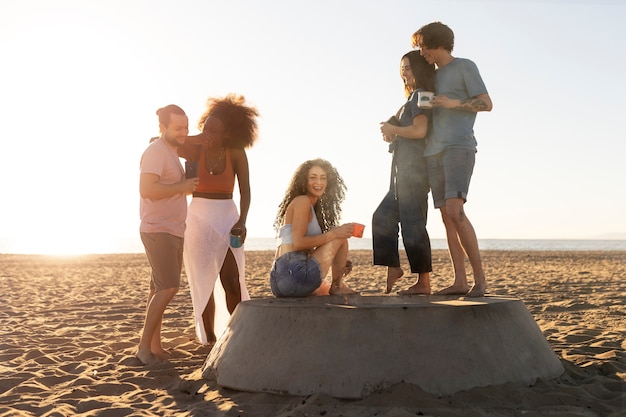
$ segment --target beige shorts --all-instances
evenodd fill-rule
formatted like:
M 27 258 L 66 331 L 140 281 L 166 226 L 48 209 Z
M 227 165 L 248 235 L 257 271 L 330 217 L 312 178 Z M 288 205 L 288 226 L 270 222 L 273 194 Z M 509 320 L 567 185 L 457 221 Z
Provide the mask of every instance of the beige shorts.
M 140 233 L 147 257 L 152 269 L 150 284 L 150 288 L 156 292 L 161 290 L 180 287 L 180 278 L 183 260 L 183 245 L 184 239 L 168 233 L 144 233 Z

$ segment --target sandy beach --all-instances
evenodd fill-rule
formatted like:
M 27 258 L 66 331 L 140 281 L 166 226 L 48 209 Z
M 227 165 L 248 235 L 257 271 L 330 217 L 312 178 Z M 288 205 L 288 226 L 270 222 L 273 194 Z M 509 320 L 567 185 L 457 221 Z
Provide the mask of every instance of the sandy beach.
M 0 255 L 0 281 L 4 290 L 0 302 L 0 416 L 322 416 L 387 417 L 430 416 L 586 416 L 626 416 L 626 252 L 567 252 L 483 251 L 483 259 L 489 282 L 489 294 L 522 299 L 566 370 L 560 378 L 539 381 L 530 387 L 513 384 L 475 388 L 445 396 L 432 395 L 411 384 L 399 384 L 359 400 L 339 400 L 326 395 L 290 396 L 233 391 L 218 386 L 215 380 L 202 380 L 201 367 L 211 348 L 197 343 L 192 326 L 192 309 L 187 281 L 184 274 L 181 289 L 166 312 L 163 327 L 164 344 L 176 357 L 167 363 L 145 367 L 134 357 L 143 320 L 150 268 L 144 254 L 126 254 L 59 257 L 28 255 Z M 363 295 L 383 295 L 385 268 L 371 266 L 371 251 L 351 251 L 354 268 L 347 282 Z M 246 254 L 248 288 L 252 298 L 269 297 L 268 274 L 273 255 L 272 251 L 251 251 Z M 433 291 L 447 285 L 453 275 L 446 251 L 433 251 Z M 409 286 L 415 277 L 407 273 L 393 291 Z

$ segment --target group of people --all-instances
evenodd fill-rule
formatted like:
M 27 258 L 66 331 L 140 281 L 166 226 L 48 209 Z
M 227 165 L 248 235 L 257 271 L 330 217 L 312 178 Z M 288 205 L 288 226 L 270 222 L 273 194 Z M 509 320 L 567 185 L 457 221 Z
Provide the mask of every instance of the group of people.
M 210 98 L 198 124 L 200 134 L 189 137 L 188 118 L 180 107 L 171 104 L 157 111 L 161 135 L 150 144 L 142 156 L 140 167 L 140 233 L 152 271 L 144 325 L 136 357 L 145 364 L 168 358 L 171 354 L 161 345 L 161 325 L 165 309 L 178 290 L 183 262 L 190 287 L 197 338 L 204 344 L 214 343 L 238 303 L 249 298 L 245 283 L 245 260 L 243 246 L 230 244 L 230 234 L 236 229 L 242 242 L 246 237 L 246 220 L 250 204 L 249 170 L 246 152 L 256 141 L 258 110 L 246 104 L 244 96 L 229 95 L 223 98 Z M 387 267 L 386 293 L 390 293 L 396 282 L 405 273 L 400 265 L 398 237 L 401 233 L 411 272 L 418 275 L 416 283 L 398 294 L 430 294 L 431 250 L 426 226 L 428 193 L 432 190 L 434 206 L 439 209 L 445 226 L 450 256 L 454 267 L 454 283 L 437 293 L 482 296 L 487 288 L 475 232 L 464 211 L 477 145 L 472 129 L 478 111 L 491 111 L 492 103 L 475 63 L 467 59 L 453 57 L 454 35 L 451 29 L 440 22 L 433 22 L 420 28 L 412 37 L 413 50 L 402 56 L 400 72 L 407 100 L 392 118 L 381 124 L 381 133 L 393 156 L 389 190 L 372 216 L 373 264 Z M 275 297 L 301 297 L 311 295 L 358 294 L 343 281 L 353 268 L 348 256 L 348 239 L 354 235 L 355 223 L 339 224 L 346 185 L 333 165 L 324 159 L 312 159 L 301 164 L 296 170 L 281 202 L 274 222 L 278 243 L 268 282 Z M 432 110 L 418 106 L 419 91 L 433 91 Z M 198 165 L 197 174 L 187 176 L 179 158 Z M 474 285 L 470 290 L 465 269 L 465 255 L 473 269 Z M 232 199 L 236 179 L 241 199 L 238 205 Z M 190 193 L 193 197 L 188 207 L 186 198 Z M 324 280 L 330 270 L 331 281 Z

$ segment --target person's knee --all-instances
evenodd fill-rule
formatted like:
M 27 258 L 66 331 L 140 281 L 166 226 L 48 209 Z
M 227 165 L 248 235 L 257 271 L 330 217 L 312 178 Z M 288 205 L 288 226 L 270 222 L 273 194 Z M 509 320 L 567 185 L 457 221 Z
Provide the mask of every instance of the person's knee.
M 240 291 L 239 277 L 238 274 L 234 274 L 236 275 L 231 275 L 221 280 L 221 282 L 225 292 L 228 294 L 236 293 Z
M 444 223 L 446 219 L 451 222 L 458 225 L 463 223 L 466 219 L 465 215 L 464 210 L 463 200 L 459 199 L 452 199 L 446 201 L 446 205 L 442 211 L 442 216 L 444 216 Z
M 462 225 L 466 220 L 465 214 L 462 206 L 458 207 L 456 207 L 451 210 L 448 210 L 447 216 L 449 220 L 449 221 L 458 226 L 458 225 Z
M 173 288 L 168 288 L 162 289 L 156 292 L 155 295 L 161 295 L 161 296 L 169 299 L 173 298 L 178 291 L 180 289 L 177 287 L 171 287 Z
M 239 278 L 239 272 L 236 266 L 234 268 L 230 268 L 227 270 L 223 269 L 220 273 L 220 280 L 225 291 L 225 292 L 229 293 L 239 291 L 239 285 L 240 287 Z
M 408 247 L 412 248 L 421 247 L 428 239 L 427 235 L 424 231 L 420 230 L 419 231 L 415 231 L 415 233 L 405 234 L 402 237 L 405 248 Z

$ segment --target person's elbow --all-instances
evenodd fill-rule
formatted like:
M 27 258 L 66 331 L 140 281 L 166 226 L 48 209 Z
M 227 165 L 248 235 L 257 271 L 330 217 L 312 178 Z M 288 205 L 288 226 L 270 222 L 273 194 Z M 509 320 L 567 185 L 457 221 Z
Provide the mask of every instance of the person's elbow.
M 488 94 L 483 94 L 479 96 L 478 97 L 484 102 L 484 106 L 482 110 L 482 111 L 489 112 L 492 110 L 493 106 L 492 100 Z
M 418 139 L 423 139 L 427 136 L 427 132 L 428 130 L 426 126 L 417 128 L 415 138 Z
M 297 251 L 305 251 L 309 249 L 308 247 L 301 242 L 294 240 L 293 245 L 294 250 Z
M 292 241 L 293 249 L 296 251 L 304 251 L 310 249 L 306 244 L 304 236 L 294 236 L 292 233 Z
M 140 196 L 147 199 L 154 199 L 158 198 L 158 186 L 159 176 L 152 174 L 142 174 L 140 178 L 139 188 Z
M 151 187 L 148 187 L 140 185 L 139 189 L 140 195 L 141 198 L 148 199 L 153 199 L 156 197 L 150 188 Z

